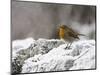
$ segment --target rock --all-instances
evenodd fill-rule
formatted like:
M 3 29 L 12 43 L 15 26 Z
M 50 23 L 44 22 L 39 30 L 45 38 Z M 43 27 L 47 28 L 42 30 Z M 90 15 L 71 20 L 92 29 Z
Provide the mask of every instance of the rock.
M 65 49 L 66 45 L 63 41 L 55 39 L 49 39 L 51 40 L 46 39 L 42 39 L 34 40 L 31 38 L 27 38 L 29 39 L 13 41 L 12 46 L 13 46 L 12 53 L 13 53 L 12 56 L 12 65 L 15 65 L 11 67 L 13 67 L 13 72 L 22 73 L 40 72 L 61 71 L 73 70 L 88 69 L 94 69 L 96 68 L 95 63 L 96 65 L 95 60 L 95 40 L 82 40 L 75 42 L 74 41 L 70 49 Z M 14 43 L 15 41 L 16 43 L 16 44 Z M 19 63 L 16 63 L 17 62 Z
M 87 69 L 95 69 L 95 42 L 94 40 L 86 40 L 80 41 L 82 40 L 73 43 L 71 47 L 71 49 L 65 49 L 66 45 L 67 44 L 65 44 L 59 40 L 54 40 L 40 39 L 38 40 L 37 40 L 32 44 L 29 46 L 28 51 L 27 50 L 23 50 L 28 52 L 26 52 L 25 56 L 26 55 L 32 50 L 32 51 L 29 55 L 31 56 L 27 58 L 23 61 L 23 64 L 21 73 L 41 72 L 56 71 L 72 70 Z M 19 55 L 20 57 L 20 54 Z
M 26 38 L 28 39 L 21 40 L 17 40 L 13 41 L 12 46 L 12 64 L 16 63 L 15 62 L 14 60 L 16 59 L 16 61 L 19 61 L 20 66 L 21 65 L 23 65 L 25 60 L 29 58 L 34 57 L 34 55 L 42 54 L 42 55 L 47 53 L 54 48 L 55 48 L 64 43 L 65 42 L 63 42 L 60 40 L 54 39 L 50 40 L 44 39 L 35 40 L 31 38 Z M 11 67 L 15 67 L 14 66 L 17 67 L 18 64 L 17 64 Z M 17 70 L 16 68 L 15 72 Z M 36 60 L 35 61 L 36 63 Z

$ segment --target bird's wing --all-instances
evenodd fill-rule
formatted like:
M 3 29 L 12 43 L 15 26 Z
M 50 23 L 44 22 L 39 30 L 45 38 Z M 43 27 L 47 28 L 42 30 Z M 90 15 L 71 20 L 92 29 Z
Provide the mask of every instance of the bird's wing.
M 65 29 L 69 32 L 70 32 L 74 33 L 78 35 L 79 33 L 71 28 L 69 27 L 68 27 Z
M 77 33 L 69 31 L 68 34 L 69 36 L 75 38 L 79 39 L 79 38 L 77 34 Z

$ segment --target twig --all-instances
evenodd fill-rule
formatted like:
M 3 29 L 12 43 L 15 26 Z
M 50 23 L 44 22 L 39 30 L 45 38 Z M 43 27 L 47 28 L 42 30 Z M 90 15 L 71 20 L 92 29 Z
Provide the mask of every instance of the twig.
M 75 61 L 86 54 L 89 50 L 88 50 L 85 52 L 74 60 Z

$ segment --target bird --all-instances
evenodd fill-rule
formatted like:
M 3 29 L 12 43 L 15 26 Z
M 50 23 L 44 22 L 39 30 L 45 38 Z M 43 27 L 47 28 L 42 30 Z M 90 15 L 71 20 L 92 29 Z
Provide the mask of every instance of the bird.
M 58 29 L 58 34 L 60 39 L 64 41 L 66 44 L 66 41 L 69 42 L 65 48 L 66 49 L 70 49 L 71 45 L 72 45 L 73 41 L 78 40 L 80 40 L 79 35 L 85 36 L 83 35 L 85 34 L 79 34 L 79 33 L 75 31 L 71 28 L 66 25 L 60 25 Z

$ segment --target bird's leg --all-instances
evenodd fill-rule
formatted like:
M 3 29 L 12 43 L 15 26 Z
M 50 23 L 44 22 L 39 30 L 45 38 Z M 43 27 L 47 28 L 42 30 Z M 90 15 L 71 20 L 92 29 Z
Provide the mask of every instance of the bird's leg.
M 72 42 L 71 42 L 68 47 L 69 50 L 72 44 Z
M 67 49 L 69 44 L 68 42 L 67 45 L 64 49 Z
M 66 40 L 60 39 L 63 40 L 64 43 L 68 45 L 63 49 L 67 49 L 69 44 L 65 41 Z
M 70 49 L 70 48 L 72 44 L 72 41 L 71 43 L 67 43 L 67 47 L 66 45 L 65 49 Z

